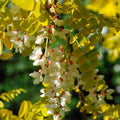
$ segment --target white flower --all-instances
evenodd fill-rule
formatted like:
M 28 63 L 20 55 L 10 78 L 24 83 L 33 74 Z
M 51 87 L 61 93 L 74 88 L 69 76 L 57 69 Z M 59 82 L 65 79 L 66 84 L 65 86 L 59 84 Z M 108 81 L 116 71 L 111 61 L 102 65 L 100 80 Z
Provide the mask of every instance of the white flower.
M 22 41 L 21 38 L 18 38 L 18 31 L 9 31 L 11 32 L 7 32 L 6 35 L 6 36 L 10 37 L 10 41 L 12 42 L 16 52 L 18 52 L 18 50 L 21 54 L 24 49 L 24 46 Z
M 30 46 L 30 41 L 26 38 L 24 38 L 24 43 L 26 47 L 30 47 L 31 45 Z
M 55 10 L 53 6 L 50 8 L 50 12 L 52 13 L 55 13 Z
M 16 52 L 17 52 L 19 51 L 21 54 L 24 48 L 22 41 L 18 41 L 12 40 L 10 41 L 12 42 Z
M 54 115 L 53 118 L 53 120 L 60 120 L 59 115 Z
M 37 44 L 43 44 L 44 43 L 44 39 L 43 35 L 39 35 L 38 37 L 37 35 L 37 38 L 35 42 Z
M 62 86 L 65 91 L 69 90 L 74 88 L 75 84 L 74 86 L 74 78 L 69 74 L 67 75 L 63 75 L 62 77 L 63 79 Z
M 35 77 L 34 84 L 38 84 L 43 81 L 43 79 L 42 75 L 38 72 L 37 72 L 33 71 L 35 72 L 29 74 L 29 76 L 33 77 L 34 79 Z
M 45 60 L 43 56 L 42 55 L 42 49 L 42 48 L 38 46 L 38 47 L 35 48 L 32 55 L 28 58 L 31 60 L 34 60 L 33 64 L 34 66 L 38 66 L 42 64 L 44 61 Z M 42 58 L 40 57 L 42 56 Z M 41 59 L 40 60 L 40 58 L 41 58 Z
M 67 105 L 65 106 L 61 106 L 60 104 L 60 109 L 59 116 L 63 118 L 64 116 L 65 118 L 65 112 L 70 111 L 70 109 Z
M 35 40 L 35 37 L 33 36 L 28 36 L 26 33 L 24 36 L 24 43 L 26 47 L 31 47 L 31 43 L 30 45 L 31 41 L 33 41 Z
M 45 89 L 44 88 L 39 91 L 43 94 L 41 94 L 40 97 L 45 97 Z
M 54 0 L 48 0 L 49 5 L 50 4 L 54 4 Z
M 69 70 L 68 74 L 75 77 L 80 77 L 80 75 L 77 69 L 79 66 L 78 64 L 74 63 L 73 64 L 69 66 Z
M 50 29 L 52 30 L 52 33 L 54 36 L 58 36 L 59 34 L 56 30 L 55 28 Z
M 53 115 L 54 113 L 54 109 L 50 108 L 46 108 L 48 109 L 47 114 L 49 115 Z
M 65 103 L 70 103 L 71 101 L 71 95 L 69 91 L 65 91 L 65 95 L 64 93 L 61 97 L 61 105 L 64 106 L 67 104 Z

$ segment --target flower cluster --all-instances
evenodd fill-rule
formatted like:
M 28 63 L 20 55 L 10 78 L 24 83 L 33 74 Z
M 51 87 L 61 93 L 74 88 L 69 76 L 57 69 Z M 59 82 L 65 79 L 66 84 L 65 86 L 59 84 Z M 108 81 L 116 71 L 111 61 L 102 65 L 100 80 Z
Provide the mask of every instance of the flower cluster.
M 64 116 L 64 112 L 69 111 L 69 109 L 67 105 L 67 103 L 70 103 L 71 99 L 71 95 L 70 91 L 76 86 L 74 84 L 75 78 L 79 78 L 79 72 L 77 71 L 78 65 L 72 61 L 73 56 L 72 55 L 71 53 L 66 53 L 64 46 L 60 46 L 59 48 L 55 48 L 51 49 L 47 44 L 44 54 L 42 51 L 42 46 L 40 45 L 34 49 L 33 53 L 30 57 L 31 60 L 34 60 L 33 65 L 38 66 L 40 65 L 42 67 L 37 71 L 39 72 L 34 72 L 29 75 L 36 79 L 34 81 L 35 84 L 39 84 L 39 82 L 42 82 L 47 85 L 46 88 L 44 88 L 40 90 L 42 94 L 41 93 L 40 97 L 45 97 L 48 102 L 46 106 L 48 109 L 48 114 L 50 114 L 54 115 L 54 118 L 55 120 L 58 115 L 61 118 L 65 117 Z

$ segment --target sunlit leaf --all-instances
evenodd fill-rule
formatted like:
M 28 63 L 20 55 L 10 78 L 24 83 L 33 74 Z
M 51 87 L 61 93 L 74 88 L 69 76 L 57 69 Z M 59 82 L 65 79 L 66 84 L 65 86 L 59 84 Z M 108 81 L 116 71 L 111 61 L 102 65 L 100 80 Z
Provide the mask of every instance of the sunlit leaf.
M 11 59 L 10 58 L 14 55 L 11 53 L 4 53 L 0 55 L 0 59 L 5 60 Z
M 81 72 L 87 72 L 91 71 L 92 67 L 90 64 L 86 63 L 85 63 L 81 65 L 80 66 L 79 68 Z
M 38 0 L 38 1 L 35 7 L 35 11 L 33 11 L 33 13 L 37 19 L 41 14 L 41 0 Z
M 9 1 L 10 0 L 0 0 L 0 10 L 6 6 Z
M 12 26 L 13 24 L 12 28 L 13 26 L 13 30 L 20 30 L 21 28 L 20 29 L 20 24 L 21 20 L 14 20 Z
M 10 50 L 12 49 L 13 45 L 10 41 L 10 38 L 9 37 L 5 37 L 3 40 L 4 44 L 6 47 L 7 48 Z
M 84 56 L 79 57 L 77 61 L 78 64 L 84 64 L 88 59 L 86 55 L 82 55 Z
M 27 32 L 29 35 L 33 35 L 35 33 L 37 33 L 35 32 L 39 29 L 40 23 L 41 22 L 37 20 L 33 22 L 27 30 Z
M 28 101 L 24 100 L 21 104 L 18 114 L 18 115 L 20 118 L 24 116 L 31 107 L 32 105 L 30 101 Z
M 34 4 L 34 0 L 11 0 L 13 3 L 17 5 L 21 8 L 25 10 L 29 11 L 33 10 Z
M 41 112 L 43 116 L 45 116 L 46 118 L 47 114 L 47 107 L 46 109 L 44 105 L 44 108 L 42 108 Z
M 3 46 L 3 41 L 4 40 L 0 39 L 0 56 L 2 54 Z
M 0 108 L 3 108 L 4 107 L 4 103 L 0 100 Z

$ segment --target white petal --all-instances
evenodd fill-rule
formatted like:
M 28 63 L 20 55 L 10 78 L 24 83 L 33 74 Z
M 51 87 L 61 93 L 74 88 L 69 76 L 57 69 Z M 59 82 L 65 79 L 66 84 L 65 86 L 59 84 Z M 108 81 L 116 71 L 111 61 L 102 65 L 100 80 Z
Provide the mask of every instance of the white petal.
M 36 60 L 40 57 L 38 55 L 34 55 L 34 54 L 30 56 L 29 59 L 32 60 Z
M 40 64 L 40 60 L 37 60 L 33 62 L 34 67 L 35 66 L 39 66 Z
M 47 114 L 54 114 L 54 110 L 52 109 L 48 109 Z
M 35 72 L 34 70 L 34 72 L 29 74 L 29 76 L 33 77 L 34 78 L 39 78 L 40 75 L 39 72 Z
M 37 36 L 37 38 L 35 42 L 37 44 L 43 44 L 44 42 L 44 38 L 40 36 Z

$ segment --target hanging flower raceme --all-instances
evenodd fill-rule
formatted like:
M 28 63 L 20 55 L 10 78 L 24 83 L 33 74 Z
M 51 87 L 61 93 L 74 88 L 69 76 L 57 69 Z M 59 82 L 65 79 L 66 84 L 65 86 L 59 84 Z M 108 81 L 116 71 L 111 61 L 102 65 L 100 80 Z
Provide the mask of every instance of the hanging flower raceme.
M 35 78 L 34 83 L 36 84 L 40 82 L 42 82 L 46 84 L 48 84 L 47 87 L 40 90 L 42 94 L 40 96 L 43 98 L 47 98 L 48 104 L 47 102 L 46 106 L 48 109 L 48 114 L 54 115 L 54 119 L 59 116 L 60 118 L 62 117 L 63 119 L 65 112 L 71 110 L 67 107 L 67 103 L 70 103 L 71 99 L 71 95 L 70 91 L 75 87 L 74 83 L 75 79 L 75 77 L 77 78 L 79 77 L 79 73 L 77 70 L 78 66 L 77 64 L 72 62 L 71 58 L 71 54 L 67 53 L 67 55 L 65 50 L 62 45 L 58 48 L 55 48 L 51 49 L 50 47 L 46 46 L 46 48 L 44 54 L 43 54 L 41 46 L 37 46 L 34 50 L 32 55 L 30 57 L 31 60 L 35 60 L 34 61 L 33 65 L 41 66 L 41 69 L 38 70 L 38 72 L 34 72 L 29 75 Z M 42 61 L 43 59 L 42 57 L 38 57 L 41 55 L 44 56 L 44 61 Z M 65 56 L 68 55 L 69 57 L 69 59 Z M 43 79 L 42 75 L 46 76 Z M 38 61 L 40 62 L 35 62 Z M 37 63 L 39 64 L 34 64 Z M 57 116 L 56 114 L 57 112 Z

